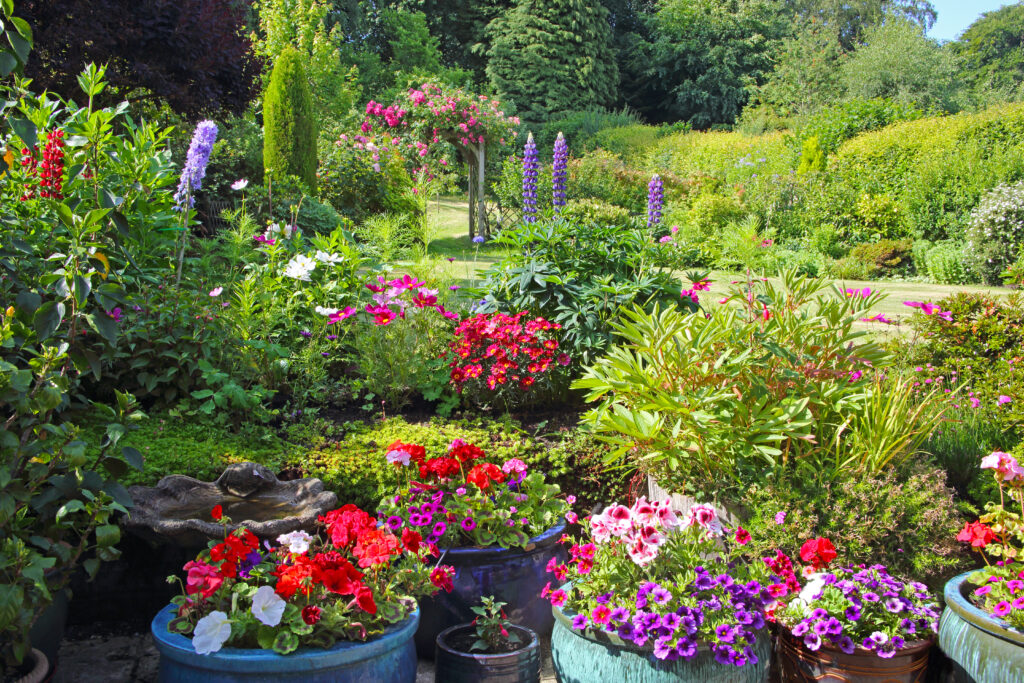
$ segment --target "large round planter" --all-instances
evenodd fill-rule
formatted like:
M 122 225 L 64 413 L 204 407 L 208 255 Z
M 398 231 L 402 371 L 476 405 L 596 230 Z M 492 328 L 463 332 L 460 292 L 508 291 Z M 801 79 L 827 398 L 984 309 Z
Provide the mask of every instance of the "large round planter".
M 160 683 L 267 683 L 289 681 L 311 683 L 414 683 L 416 676 L 417 660 L 412 638 L 419 621 L 418 610 L 405 620 L 388 628 L 382 635 L 365 642 L 341 642 L 328 649 L 303 648 L 285 656 L 263 649 L 224 648 L 214 654 L 202 655 L 195 653 L 190 637 L 168 632 L 167 625 L 174 618 L 176 607 L 170 606 L 157 614 L 150 627 L 160 654 Z
M 953 663 L 953 680 L 959 683 L 1024 683 L 1024 634 L 1011 628 L 1006 624 L 971 604 L 968 598 L 970 587 L 966 579 L 972 571 L 956 577 L 947 582 L 944 589 L 946 607 L 940 620 L 939 637 L 939 646 Z
M 814 683 L 820 681 L 842 682 L 855 681 L 866 683 L 919 683 L 925 681 L 930 651 L 935 643 L 931 640 L 912 643 L 900 650 L 891 658 L 882 658 L 873 652 L 859 647 L 850 655 L 824 642 L 818 651 L 811 651 L 804 646 L 801 640 L 795 637 L 786 629 L 782 629 L 778 639 L 777 654 L 782 681 L 797 683 Z
M 489 654 L 462 651 L 453 646 L 453 642 L 457 637 L 467 633 L 476 633 L 473 624 L 461 624 L 442 631 L 436 638 L 435 680 L 446 683 L 538 683 L 540 679 L 540 649 L 537 634 L 529 629 L 513 625 L 509 628 L 520 636 L 521 647 L 513 652 L 498 654 Z
M 453 626 L 472 621 L 475 616 L 471 608 L 479 605 L 481 596 L 492 596 L 506 604 L 505 610 L 509 621 L 527 627 L 543 636 L 551 632 L 553 621 L 549 603 L 540 597 L 543 587 L 554 578 L 545 570 L 551 557 L 563 562 L 568 553 L 557 541 L 565 531 L 565 523 L 561 522 L 549 530 L 531 539 L 525 548 L 476 547 L 447 549 L 442 552 L 441 564 L 451 565 L 455 570 L 452 593 L 440 591 L 435 595 L 422 598 L 419 602 L 421 617 L 415 640 L 419 657 L 430 659 L 434 656 L 436 636 L 442 631 Z
M 717 663 L 709 649 L 702 647 L 696 657 L 690 660 L 663 661 L 656 658 L 651 648 L 639 648 L 611 634 L 589 630 L 582 632 L 574 630 L 571 625 L 571 617 L 555 606 L 552 610 L 555 621 L 551 639 L 551 653 L 555 672 L 559 683 L 593 683 L 597 681 L 622 681 L 632 683 L 763 683 L 767 681 L 771 657 L 771 642 L 767 633 L 762 633 L 753 649 L 759 661 L 739 667 Z

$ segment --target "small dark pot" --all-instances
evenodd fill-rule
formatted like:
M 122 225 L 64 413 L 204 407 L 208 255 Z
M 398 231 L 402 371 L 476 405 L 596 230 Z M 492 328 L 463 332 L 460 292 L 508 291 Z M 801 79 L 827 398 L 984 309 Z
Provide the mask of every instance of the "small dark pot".
M 444 630 L 436 637 L 436 680 L 446 683 L 537 683 L 540 679 L 540 653 L 538 635 L 530 629 L 513 625 L 509 628 L 519 635 L 523 644 L 519 649 L 509 653 L 489 654 L 462 651 L 452 646 L 458 636 L 473 632 L 476 628 L 471 624 L 461 624 Z
M 441 563 L 451 565 L 455 570 L 452 593 L 440 592 L 420 599 L 421 622 L 415 638 L 417 653 L 422 658 L 431 659 L 435 652 L 435 641 L 440 631 L 474 620 L 472 607 L 478 605 L 482 596 L 490 595 L 507 604 L 505 610 L 510 621 L 533 630 L 542 636 L 550 633 L 554 622 L 549 602 L 540 597 L 541 590 L 552 578 L 545 568 L 552 557 L 563 563 L 567 554 L 565 548 L 557 542 L 565 529 L 565 523 L 561 522 L 549 530 L 531 539 L 525 548 L 478 547 L 443 549 Z
M 53 601 L 40 615 L 30 630 L 30 639 L 32 646 L 40 651 L 47 658 L 50 676 L 56 671 L 60 647 L 64 634 L 69 611 L 69 598 L 66 589 L 53 591 Z
M 806 648 L 801 640 L 795 637 L 787 630 L 781 628 L 776 649 L 782 681 L 789 683 L 815 683 L 821 681 L 843 682 L 854 681 L 865 683 L 922 683 L 925 679 L 929 658 L 934 641 L 918 641 L 898 651 L 892 658 L 884 659 L 873 652 L 859 647 L 851 654 L 847 654 L 825 642 L 818 651 L 812 651 Z

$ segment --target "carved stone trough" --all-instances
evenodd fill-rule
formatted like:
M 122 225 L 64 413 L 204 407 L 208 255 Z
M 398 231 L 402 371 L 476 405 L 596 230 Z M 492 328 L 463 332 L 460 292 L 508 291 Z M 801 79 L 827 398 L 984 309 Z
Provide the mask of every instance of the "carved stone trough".
M 123 523 L 126 529 L 155 542 L 170 542 L 186 548 L 204 547 L 210 539 L 223 539 L 226 527 L 212 519 L 211 511 L 217 504 L 222 506 L 224 515 L 232 521 L 226 526 L 229 532 L 244 526 L 262 539 L 271 540 L 282 534 L 301 529 L 313 533 L 317 517 L 336 507 L 337 495 L 325 490 L 320 479 L 310 478 L 292 481 L 280 481 L 272 471 L 259 464 L 246 462 L 229 465 L 215 482 L 205 482 L 182 475 L 170 475 L 160 480 L 156 487 L 133 486 L 129 490 L 136 504 Z

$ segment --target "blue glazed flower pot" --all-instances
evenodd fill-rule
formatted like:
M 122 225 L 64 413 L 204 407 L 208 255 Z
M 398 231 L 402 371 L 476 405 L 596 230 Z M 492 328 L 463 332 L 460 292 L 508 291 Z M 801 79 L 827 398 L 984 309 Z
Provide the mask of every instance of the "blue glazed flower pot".
M 967 597 L 970 587 L 966 578 L 973 572 L 967 572 L 948 581 L 944 589 L 945 609 L 940 620 L 938 645 L 953 663 L 953 680 L 957 683 L 1024 683 L 1024 633 L 1012 629 L 1005 623 L 973 605 Z
M 540 682 L 541 656 L 538 636 L 531 630 L 510 624 L 509 629 L 521 637 L 519 649 L 507 653 L 491 654 L 467 651 L 464 644 L 460 648 L 460 638 L 475 639 L 475 627 L 471 624 L 461 624 L 447 629 L 439 634 L 436 641 L 435 680 L 445 683 L 536 683 Z
M 551 639 L 551 651 L 554 668 L 559 683 L 592 683 L 596 681 L 622 681 L 630 683 L 763 683 L 767 681 L 771 657 L 771 642 L 767 633 L 762 632 L 753 648 L 759 662 L 738 667 L 716 663 L 709 648 L 702 647 L 694 659 L 668 662 L 656 659 L 651 648 L 639 648 L 618 638 L 613 634 L 575 631 L 571 625 L 571 618 L 558 608 L 553 606 L 554 626 Z
M 189 638 L 166 630 L 168 623 L 174 618 L 176 608 L 172 605 L 158 613 L 150 626 L 160 655 L 160 683 L 269 683 L 283 681 L 301 681 L 308 683 L 413 683 L 416 677 L 417 659 L 412 639 L 419 622 L 419 611 L 415 612 L 404 621 L 390 627 L 381 635 L 365 642 L 343 641 L 328 649 L 303 648 L 285 656 L 264 649 L 242 649 L 226 647 L 217 653 L 202 655 L 196 653 Z
M 492 596 L 506 604 L 505 611 L 510 621 L 546 636 L 552 630 L 553 620 L 549 603 L 539 596 L 543 588 L 552 579 L 545 569 L 551 557 L 562 563 L 567 555 L 563 545 L 556 543 L 565 530 L 565 523 L 561 522 L 549 530 L 531 539 L 526 548 L 477 547 L 445 549 L 440 563 L 455 567 L 452 593 L 440 591 L 435 595 L 421 598 L 419 604 L 421 614 L 420 625 L 415 637 L 417 652 L 421 658 L 433 659 L 435 652 L 435 639 L 439 633 L 455 625 L 471 622 L 476 616 L 470 609 L 478 605 L 482 596 Z

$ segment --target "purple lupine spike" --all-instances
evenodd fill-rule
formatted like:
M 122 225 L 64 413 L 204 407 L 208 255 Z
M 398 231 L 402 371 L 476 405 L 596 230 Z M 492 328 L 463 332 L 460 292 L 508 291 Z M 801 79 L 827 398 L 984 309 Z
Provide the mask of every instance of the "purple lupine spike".
M 553 192 L 552 203 L 556 214 L 566 203 L 566 188 L 568 153 L 568 146 L 562 132 L 559 132 L 554 143 L 552 184 Z
M 661 220 L 661 212 L 663 204 L 663 186 L 662 181 L 659 175 L 655 174 L 652 178 L 649 184 L 648 205 L 648 227 L 651 228 L 658 225 Z
M 204 120 L 197 125 L 188 151 L 186 161 L 182 171 L 178 190 L 174 196 L 179 212 L 194 207 L 194 195 L 200 188 L 212 150 L 218 134 L 218 129 L 214 121 Z
M 523 210 L 523 220 L 527 223 L 534 223 L 536 219 L 536 200 L 537 178 L 539 165 L 536 145 L 531 132 L 524 147 L 522 196 Z

